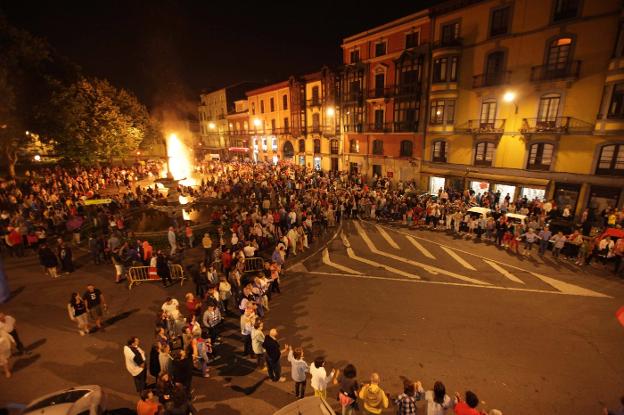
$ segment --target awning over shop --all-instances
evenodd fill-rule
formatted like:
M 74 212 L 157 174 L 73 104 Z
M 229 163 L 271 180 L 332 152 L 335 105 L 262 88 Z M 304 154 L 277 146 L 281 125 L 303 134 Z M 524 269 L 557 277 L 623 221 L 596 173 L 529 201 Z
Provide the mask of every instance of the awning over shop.
M 523 176 L 517 176 L 497 174 L 493 174 L 474 172 L 468 172 L 458 169 L 438 168 L 430 165 L 428 166 L 422 166 L 422 173 L 444 177 L 459 177 L 474 180 L 486 181 L 496 183 L 513 183 L 518 185 L 527 186 L 527 185 L 534 186 L 546 187 L 550 181 L 549 179 Z

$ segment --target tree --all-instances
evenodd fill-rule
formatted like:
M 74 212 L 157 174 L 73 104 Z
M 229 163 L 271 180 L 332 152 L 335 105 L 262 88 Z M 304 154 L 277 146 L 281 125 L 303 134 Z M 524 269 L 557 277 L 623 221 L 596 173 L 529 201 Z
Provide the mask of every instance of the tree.
M 54 94 L 49 107 L 50 122 L 57 125 L 52 130 L 60 152 L 67 159 L 83 163 L 90 163 L 102 161 L 110 161 L 116 157 L 124 157 L 136 150 L 150 129 L 151 125 L 148 111 L 134 95 L 122 89 L 117 89 L 105 80 L 82 78 L 66 89 Z

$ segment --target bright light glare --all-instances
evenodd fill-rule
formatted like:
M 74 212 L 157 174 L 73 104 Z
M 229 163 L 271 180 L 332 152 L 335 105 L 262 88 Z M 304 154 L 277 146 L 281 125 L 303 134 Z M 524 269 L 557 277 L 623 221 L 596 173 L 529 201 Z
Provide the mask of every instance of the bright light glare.
M 510 91 L 509 91 L 504 94 L 503 99 L 506 102 L 514 102 L 516 98 L 516 94 L 514 92 Z
M 326 111 L 327 116 L 332 117 L 335 115 L 335 109 L 332 107 L 328 107 Z
M 256 118 L 253 121 L 254 126 L 258 127 L 262 124 L 261 123 L 260 119 Z
M 34 160 L 38 162 L 39 161 L 41 160 L 41 156 L 37 154 L 37 155 L 34 156 Z
M 210 129 L 215 129 L 216 125 L 214 124 L 216 123 L 210 122 L 208 126 Z

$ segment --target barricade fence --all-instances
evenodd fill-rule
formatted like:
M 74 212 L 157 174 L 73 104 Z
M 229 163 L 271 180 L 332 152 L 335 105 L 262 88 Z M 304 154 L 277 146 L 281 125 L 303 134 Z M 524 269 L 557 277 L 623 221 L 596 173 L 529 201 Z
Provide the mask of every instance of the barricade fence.
M 264 259 L 261 257 L 251 257 L 249 258 L 245 258 L 245 266 L 244 271 L 245 273 L 260 272 L 264 269 Z
M 130 267 L 127 274 L 128 282 L 128 289 L 132 290 L 133 285 L 137 285 L 142 282 L 157 281 L 161 281 L 161 279 L 158 275 L 155 268 L 147 266 L 137 266 L 135 267 Z M 173 280 L 180 280 L 180 285 L 183 285 L 185 278 L 183 267 L 179 264 L 168 264 L 172 281 Z

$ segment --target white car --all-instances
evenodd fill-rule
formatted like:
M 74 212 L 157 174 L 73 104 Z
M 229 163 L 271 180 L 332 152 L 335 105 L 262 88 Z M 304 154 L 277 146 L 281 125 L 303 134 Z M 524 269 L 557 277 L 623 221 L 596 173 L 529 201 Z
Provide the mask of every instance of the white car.
M 74 387 L 48 394 L 34 400 L 25 407 L 21 414 L 24 415 L 28 414 L 33 415 L 37 414 L 42 415 L 100 415 L 104 413 L 106 409 L 105 395 L 101 387 L 97 385 L 85 385 Z

